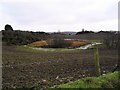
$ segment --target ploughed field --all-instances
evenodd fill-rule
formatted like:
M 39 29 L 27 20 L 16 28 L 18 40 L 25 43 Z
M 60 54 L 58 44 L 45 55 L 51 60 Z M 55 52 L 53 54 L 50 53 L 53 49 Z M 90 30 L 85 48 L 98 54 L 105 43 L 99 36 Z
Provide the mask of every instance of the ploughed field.
M 62 51 L 58 52 L 32 52 L 27 50 L 27 51 L 20 49 L 19 49 L 15 46 L 3 46 L 2 61 L 3 59 L 3 88 L 20 88 L 24 87 L 29 88 L 38 86 L 42 88 L 47 88 L 52 87 L 52 86 L 61 84 L 76 80 L 77 80 L 83 77 L 91 76 L 95 76 L 94 55 L 94 51 L 93 49 L 83 50 L 71 51 L 66 52 Z M 115 66 L 118 62 L 118 57 L 117 50 L 113 49 L 101 48 L 99 48 L 100 60 L 100 64 L 102 72 L 102 73 L 106 73 L 112 71 L 115 67 Z

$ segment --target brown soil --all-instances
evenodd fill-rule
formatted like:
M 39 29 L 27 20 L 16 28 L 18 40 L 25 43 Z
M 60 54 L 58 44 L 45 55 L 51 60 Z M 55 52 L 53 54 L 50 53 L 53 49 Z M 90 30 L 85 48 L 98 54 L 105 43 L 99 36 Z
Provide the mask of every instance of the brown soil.
M 60 84 L 65 83 L 79 79 L 83 77 L 91 76 L 95 76 L 95 72 L 93 56 L 93 49 L 86 50 L 82 50 L 77 52 L 53 52 L 38 52 L 34 53 L 25 51 L 20 51 L 15 48 L 16 47 L 10 46 L 3 46 L 3 57 L 2 55 L 3 61 L 3 88 L 9 87 L 7 88 L 24 87 L 33 87 L 38 86 L 42 88 L 47 88 Z M 106 73 L 112 71 L 117 63 L 118 63 L 118 57 L 117 50 L 104 48 L 105 49 L 99 49 L 100 57 L 100 62 L 102 73 Z

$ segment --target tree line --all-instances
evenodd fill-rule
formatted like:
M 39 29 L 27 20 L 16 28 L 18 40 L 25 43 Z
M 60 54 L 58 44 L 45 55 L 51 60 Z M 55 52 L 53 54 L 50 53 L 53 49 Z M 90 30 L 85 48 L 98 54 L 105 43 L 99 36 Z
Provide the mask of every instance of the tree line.
M 5 30 L 0 31 L 2 32 L 2 41 L 6 43 L 8 45 L 23 45 L 28 44 L 35 41 L 46 39 L 49 37 L 49 34 L 44 32 L 37 32 L 27 31 L 13 30 L 14 29 L 10 26 L 12 25 L 7 25 L 9 24 L 5 25 Z
M 58 36 L 54 38 L 54 35 L 51 35 L 45 32 L 38 32 L 26 31 L 14 30 L 11 25 L 7 25 L 9 24 L 5 25 L 5 30 L 0 31 L 2 32 L 2 41 L 6 43 L 8 45 L 24 45 L 29 44 L 36 41 L 45 40 L 49 38 L 49 39 L 51 38 L 55 39 L 53 40 L 55 44 L 52 46 L 57 47 L 59 46 L 64 47 L 64 43 L 66 47 L 66 45 L 70 45 L 69 44 L 65 42 L 66 41 L 59 39 L 62 37 L 57 37 L 60 35 L 56 35 Z M 105 47 L 112 48 L 118 48 L 120 45 L 120 34 L 119 32 L 116 34 L 112 32 L 108 31 L 101 31 L 96 33 L 99 33 L 97 34 L 102 33 L 108 33 L 106 38 L 105 37 L 103 43 L 107 46 Z M 93 33 L 94 33 L 93 31 L 89 31 L 82 29 L 82 31 L 81 32 L 77 32 L 76 35 L 86 34 Z

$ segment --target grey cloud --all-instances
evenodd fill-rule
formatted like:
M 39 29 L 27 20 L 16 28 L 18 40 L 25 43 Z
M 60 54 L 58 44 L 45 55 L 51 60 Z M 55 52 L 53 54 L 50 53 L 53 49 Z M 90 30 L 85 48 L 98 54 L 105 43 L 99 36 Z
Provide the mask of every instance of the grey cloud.
M 107 20 L 113 20 L 117 18 L 117 1 L 119 0 L 103 0 L 99 1 L 95 0 L 32 0 L 25 2 L 23 0 L 18 2 L 17 1 L 11 2 L 0 2 L 0 7 L 2 8 L 2 12 L 0 13 L 4 13 L 7 16 L 11 18 L 11 20 L 12 20 L 19 25 L 40 25 L 62 25 L 81 24 L 90 25 L 88 24 L 94 23 L 103 22 Z M 109 1 L 110 3 L 110 4 L 108 3 Z

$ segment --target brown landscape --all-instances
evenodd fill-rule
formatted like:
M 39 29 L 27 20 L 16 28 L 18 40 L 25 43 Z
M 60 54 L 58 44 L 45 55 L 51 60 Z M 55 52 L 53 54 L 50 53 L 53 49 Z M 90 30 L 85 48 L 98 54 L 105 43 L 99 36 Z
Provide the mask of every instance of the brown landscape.
M 2 57 L 3 65 L 3 87 L 4 89 L 11 88 L 33 88 L 37 87 L 45 89 L 47 89 L 56 85 L 58 85 L 66 83 L 80 79 L 84 77 L 92 76 L 96 76 L 94 58 L 94 48 L 89 48 L 85 50 L 75 49 L 76 50 L 69 49 L 66 51 L 59 51 L 62 49 L 55 49 L 55 51 L 33 50 L 22 45 L 22 46 L 13 45 L 7 46 L 9 45 L 3 45 L 2 49 L 3 53 Z M 118 63 L 118 50 L 114 48 L 109 48 L 104 45 L 106 44 L 98 45 L 100 63 L 101 73 L 102 74 L 109 73 L 107 72 L 112 72 Z M 41 47 L 41 42 L 43 46 L 48 44 L 45 42 L 47 41 L 38 41 L 31 43 L 33 48 L 34 47 Z M 84 45 L 83 42 L 80 44 L 80 41 L 74 41 L 72 44 L 73 46 L 76 45 Z M 103 40 L 104 39 L 98 38 L 97 37 L 97 41 Z M 92 39 L 88 41 L 90 42 Z M 87 40 L 90 38 L 86 39 Z

